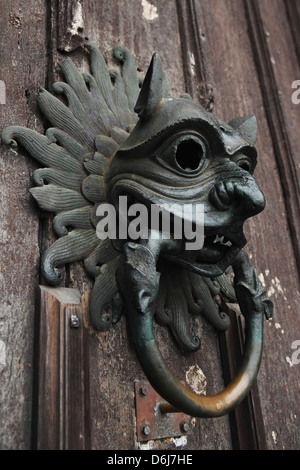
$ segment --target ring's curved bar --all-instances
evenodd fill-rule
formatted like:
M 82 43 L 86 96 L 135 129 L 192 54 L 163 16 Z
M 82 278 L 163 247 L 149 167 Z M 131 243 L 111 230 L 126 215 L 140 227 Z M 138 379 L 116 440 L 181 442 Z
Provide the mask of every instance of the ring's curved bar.
M 134 347 L 141 366 L 149 382 L 161 397 L 169 403 L 160 405 L 163 412 L 171 412 L 175 409 L 195 417 L 219 417 L 232 411 L 243 399 L 249 392 L 259 370 L 263 348 L 263 317 L 268 308 L 272 309 L 269 299 L 265 299 L 265 292 L 257 278 L 256 270 L 249 263 L 247 255 L 243 252 L 233 267 L 235 272 L 235 287 L 241 310 L 245 317 L 245 345 L 240 369 L 236 376 L 228 386 L 220 393 L 209 396 L 195 394 L 187 388 L 173 375 L 162 356 L 154 338 L 152 322 L 153 318 L 152 305 L 157 292 L 159 281 L 159 275 L 151 264 L 151 253 L 144 247 L 131 244 L 131 248 L 127 253 L 127 260 L 125 269 L 119 278 L 119 282 L 127 291 L 126 299 L 127 321 L 131 343 Z M 128 291 L 131 285 L 137 295 L 131 296 Z
M 208 396 L 204 395 L 198 395 L 192 392 L 187 388 L 171 373 L 158 348 L 153 335 L 152 322 L 152 316 L 149 311 L 142 315 L 130 316 L 129 324 L 132 331 L 131 338 L 140 364 L 147 378 L 157 393 L 161 396 L 176 409 L 195 417 L 218 417 L 228 413 L 248 394 L 257 375 L 260 365 L 263 347 L 263 314 L 258 314 L 247 324 L 245 349 L 241 366 L 237 375 L 231 383 L 221 392 L 215 395 Z M 173 412 L 172 408 L 167 405 L 162 405 L 161 410 L 167 412 Z

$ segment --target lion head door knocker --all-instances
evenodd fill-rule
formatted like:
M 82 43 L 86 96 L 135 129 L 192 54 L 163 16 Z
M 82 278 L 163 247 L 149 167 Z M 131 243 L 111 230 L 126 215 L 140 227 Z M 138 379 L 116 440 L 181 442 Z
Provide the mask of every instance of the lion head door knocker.
M 40 90 L 38 104 L 52 126 L 42 135 L 25 127 L 13 126 L 3 129 L 1 141 L 14 147 L 19 143 L 44 166 L 33 173 L 35 185 L 30 191 L 41 209 L 54 213 L 53 226 L 58 238 L 42 257 L 43 276 L 51 285 L 59 285 L 62 280 L 61 267 L 67 263 L 82 260 L 88 274 L 95 279 L 90 301 L 90 317 L 95 328 L 105 332 L 125 313 L 129 331 L 139 362 L 152 386 L 171 406 L 192 416 L 215 417 L 228 413 L 245 397 L 258 373 L 261 359 L 263 339 L 263 316 L 271 317 L 273 308 L 243 248 L 247 242 L 242 229 L 244 221 L 264 209 L 265 199 L 253 176 L 257 154 L 255 148 L 257 126 L 255 117 L 238 118 L 226 124 L 185 95 L 175 99 L 168 97 L 167 82 L 158 54 L 154 54 L 145 78 L 139 77 L 132 55 L 124 46 L 117 46 L 112 53 L 121 66 L 115 69 L 109 69 L 100 51 L 92 44 L 86 44 L 90 55 L 91 73 L 81 74 L 69 58 L 59 63 L 66 81 L 54 83 L 54 92 L 65 95 L 67 105 L 44 89 Z M 202 314 L 218 330 L 228 329 L 230 319 L 216 307 L 213 297 L 221 291 L 231 301 L 237 302 L 245 318 L 246 332 L 244 352 L 239 372 L 231 383 L 221 392 L 212 396 L 196 395 L 189 390 L 170 372 L 155 342 L 152 326 L 153 318 L 169 327 L 180 347 L 186 351 L 197 351 L 201 341 L 190 333 L 190 314 Z M 197 250 L 185 236 L 175 238 L 174 231 L 166 238 L 161 222 L 154 224 L 149 216 L 137 237 L 129 230 L 136 203 L 150 210 L 154 206 L 169 215 L 174 224 L 189 222 L 195 233 L 198 221 L 196 211 L 185 212 L 185 207 L 201 206 L 204 219 L 204 237 Z M 108 223 L 115 214 L 116 225 L 104 236 L 99 227 L 109 211 L 113 207 Z M 232 285 L 225 273 L 231 266 L 235 278 Z M 127 211 L 121 206 L 125 200 Z

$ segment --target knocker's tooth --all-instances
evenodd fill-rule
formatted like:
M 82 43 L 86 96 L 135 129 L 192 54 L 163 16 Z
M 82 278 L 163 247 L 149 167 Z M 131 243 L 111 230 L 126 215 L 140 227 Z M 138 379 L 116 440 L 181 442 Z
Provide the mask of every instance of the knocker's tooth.
M 220 236 L 216 235 L 215 240 L 214 239 L 213 243 L 220 243 L 222 245 L 230 247 L 232 246 L 232 242 L 230 240 L 224 241 L 225 236 L 218 237 Z
M 220 236 L 216 235 L 215 240 L 212 242 L 215 243 L 220 242 L 222 245 L 224 238 L 224 236 L 218 237 Z

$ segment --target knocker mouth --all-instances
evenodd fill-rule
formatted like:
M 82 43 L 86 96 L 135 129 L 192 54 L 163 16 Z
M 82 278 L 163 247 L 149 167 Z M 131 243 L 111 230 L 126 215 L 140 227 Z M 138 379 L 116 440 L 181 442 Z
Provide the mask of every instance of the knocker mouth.
M 246 239 L 242 231 L 240 237 L 242 241 L 238 244 L 224 235 L 209 235 L 205 237 L 203 248 L 193 255 L 191 252 L 185 252 L 176 256 L 167 254 L 163 255 L 169 260 L 193 272 L 210 277 L 217 277 L 223 274 L 229 266 L 231 266 L 236 257 L 246 243 Z
M 217 263 L 221 258 L 227 254 L 231 247 L 234 247 L 235 245 L 227 236 L 221 235 L 215 234 L 217 235 L 210 235 L 205 237 L 203 248 L 199 252 L 197 257 L 197 261 L 201 262 L 201 261 L 209 263 L 209 262 L 213 263 Z
M 243 225 L 246 219 L 263 210 L 265 202 L 264 197 L 251 174 L 246 177 L 242 174 L 240 177 L 219 179 L 206 194 L 193 195 L 193 199 L 178 200 L 161 194 L 135 180 L 122 179 L 116 182 L 111 193 L 113 205 L 117 208 L 120 195 L 126 196 L 131 206 L 141 204 L 149 207 L 154 205 L 160 209 L 168 207 L 167 212 L 169 211 L 174 219 L 182 217 L 183 224 L 189 222 L 193 227 L 192 231 L 200 240 L 198 220 L 195 216 L 195 207 L 202 206 L 202 242 L 200 247 L 195 242 L 193 248 L 188 248 L 184 236 L 179 240 L 171 234 L 170 241 L 164 245 L 168 248 L 160 254 L 170 261 L 189 270 L 208 277 L 216 277 L 222 275 L 233 262 L 240 251 L 247 243 L 243 230 Z M 185 212 L 185 208 L 190 205 L 194 207 L 191 212 Z M 149 221 L 148 229 L 152 228 Z M 170 249 L 171 245 L 175 249 Z

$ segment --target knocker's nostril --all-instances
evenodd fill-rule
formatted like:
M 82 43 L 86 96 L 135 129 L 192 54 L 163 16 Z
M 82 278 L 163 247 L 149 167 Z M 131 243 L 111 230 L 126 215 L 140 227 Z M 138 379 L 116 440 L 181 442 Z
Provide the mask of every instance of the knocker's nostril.
M 209 194 L 209 197 L 210 201 L 216 209 L 223 211 L 227 211 L 233 204 L 233 198 L 234 188 L 229 187 L 228 190 L 226 183 L 222 181 L 218 181 L 215 185 L 211 190 Z
M 259 188 L 253 177 L 249 177 L 245 178 L 241 178 L 224 180 L 219 180 L 211 190 L 209 196 L 210 201 L 217 210 L 226 211 L 234 207 L 238 210 L 243 212 L 244 218 L 257 214 L 263 210 L 265 206 L 265 199 L 263 194 Z

